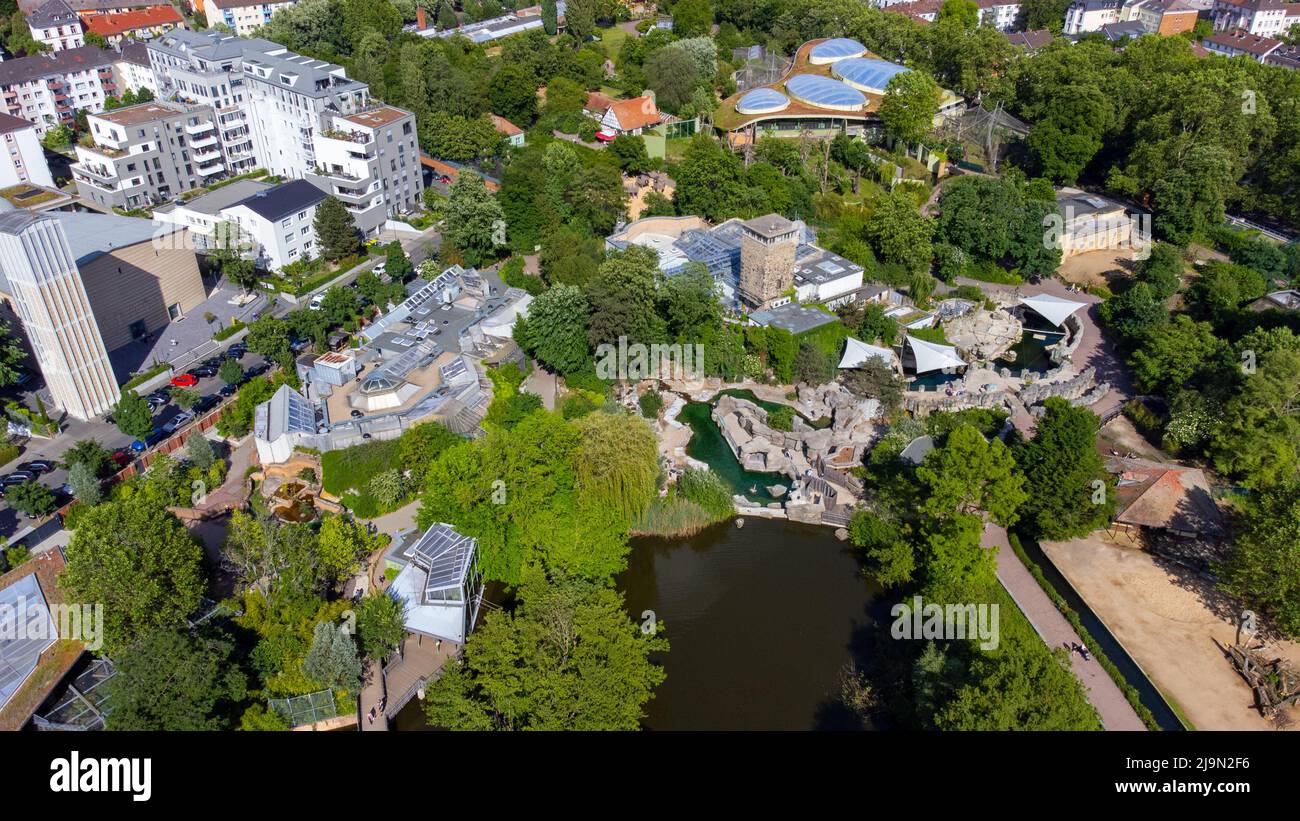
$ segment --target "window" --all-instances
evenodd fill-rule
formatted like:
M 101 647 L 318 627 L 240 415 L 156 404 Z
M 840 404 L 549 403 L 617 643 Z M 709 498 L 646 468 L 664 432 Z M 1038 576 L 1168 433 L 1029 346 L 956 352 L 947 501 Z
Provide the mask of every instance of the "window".
M 307 211 L 303 210 L 305 211 L 300 211 L 297 215 L 297 219 L 300 220 L 306 219 L 307 215 Z
M 183 316 L 183 312 L 179 303 L 172 303 L 168 308 L 169 317 L 173 321 L 180 320 Z
M 290 226 L 291 222 L 290 218 L 287 217 L 282 220 L 281 225 L 282 227 L 286 228 Z

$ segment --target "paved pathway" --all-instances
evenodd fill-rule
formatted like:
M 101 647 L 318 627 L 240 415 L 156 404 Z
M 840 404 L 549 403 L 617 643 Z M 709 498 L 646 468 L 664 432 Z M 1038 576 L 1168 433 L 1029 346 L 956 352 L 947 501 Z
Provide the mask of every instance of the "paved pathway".
M 997 576 L 1004 587 L 1049 648 L 1068 647 L 1075 643 L 1082 644 L 1082 640 L 1049 598 L 1010 546 L 1004 528 L 989 523 L 983 537 L 984 547 L 997 547 Z M 1087 696 L 1101 718 L 1105 730 L 1141 731 L 1147 729 L 1122 692 L 1094 656 L 1085 662 L 1077 653 L 1070 652 L 1071 669 L 1084 686 Z

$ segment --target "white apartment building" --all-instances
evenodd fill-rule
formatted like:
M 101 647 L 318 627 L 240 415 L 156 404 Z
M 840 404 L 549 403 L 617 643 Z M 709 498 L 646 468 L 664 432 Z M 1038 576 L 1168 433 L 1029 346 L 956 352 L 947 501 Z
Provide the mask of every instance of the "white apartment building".
M 142 88 L 147 89 L 157 98 L 158 88 L 149 60 L 147 47 L 142 42 L 128 41 L 123 43 L 118 57 L 113 64 L 117 79 L 117 86 L 124 94 L 128 89 L 137 91 Z
M 205 106 L 187 106 L 172 102 L 155 101 L 88 116 L 87 124 L 95 145 L 78 144 L 75 148 L 78 160 L 71 168 L 80 196 L 108 207 L 141 208 L 168 201 L 182 193 L 225 175 L 226 171 L 212 109 Z
M 1293 25 L 1300 24 L 1300 3 L 1284 3 L 1279 0 L 1216 0 L 1209 14 L 1216 32 L 1240 29 L 1253 36 L 1278 37 L 1286 34 Z
M 1123 21 L 1124 0 L 1078 0 L 1067 9 L 1062 31 L 1064 35 L 1074 35 L 1101 30 L 1102 26 Z
M 977 0 L 980 8 L 980 25 L 990 26 L 1002 32 L 1012 31 L 1015 27 L 1021 12 L 1021 5 L 1019 1 L 1012 2 L 1008 0 Z
M 65 0 L 49 0 L 47 2 L 30 12 L 26 18 L 33 39 L 47 46 L 50 51 L 58 51 L 84 46 L 84 34 L 82 22 Z
M 54 184 L 43 150 L 33 125 L 25 120 L 0 112 L 0 136 L 2 140 L 0 147 L 0 189 L 23 183 L 28 183 L 53 188 Z
M 233 220 L 225 210 L 273 187 L 270 183 L 246 179 L 233 182 L 196 197 L 163 205 L 153 210 L 153 220 L 179 225 L 187 229 L 196 249 L 201 250 L 215 248 L 219 240 L 230 238 L 217 236 L 217 225 Z
M 55 404 L 77 419 L 86 420 L 109 411 L 121 395 L 73 253 L 60 221 L 48 215 L 15 210 L 6 202 L 0 204 L 0 262 L 10 295 Z
M 318 256 L 320 251 L 314 227 L 316 209 L 326 198 L 325 192 L 306 180 L 293 180 L 258 192 L 240 202 L 222 209 L 220 215 L 240 226 L 241 239 L 252 245 L 252 257 L 259 268 L 276 272 L 291 263 Z
M 77 109 L 94 113 L 102 111 L 105 97 L 118 94 L 114 71 L 115 54 L 92 46 L 80 47 L 0 62 L 0 111 L 26 120 L 34 125 L 39 137 L 57 125 L 72 125 Z
M 204 0 L 202 8 L 210 25 L 221 23 L 230 27 L 238 36 L 245 37 L 249 36 L 257 29 L 269 23 L 273 15 L 280 10 L 296 5 L 299 0 Z
M 389 217 L 412 212 L 420 207 L 422 183 L 414 114 L 392 106 L 380 106 L 354 114 L 326 116 L 326 126 L 315 139 L 316 161 L 314 172 L 306 176 L 311 182 L 338 199 L 349 209 L 364 236 L 376 236 Z

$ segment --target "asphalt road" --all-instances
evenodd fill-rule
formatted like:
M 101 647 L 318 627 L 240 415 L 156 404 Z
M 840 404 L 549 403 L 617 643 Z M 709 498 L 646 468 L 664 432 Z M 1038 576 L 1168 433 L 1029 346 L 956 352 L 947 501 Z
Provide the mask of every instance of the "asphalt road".
M 78 442 L 89 439 L 97 441 L 111 453 L 121 449 L 129 449 L 133 439 L 124 434 L 112 423 L 100 418 L 91 421 L 66 420 L 62 432 L 53 439 L 31 439 L 16 460 L 0 468 L 0 476 L 13 472 L 19 463 L 42 459 L 60 463 L 65 453 Z M 402 239 L 401 244 L 415 266 L 436 255 L 441 245 L 441 237 L 436 228 L 430 228 L 419 236 Z M 0 537 L 8 538 L 31 524 L 32 520 L 17 512 L 0 498 Z M 56 469 L 39 477 L 37 481 L 58 493 L 60 487 L 67 481 L 67 471 L 60 465 Z M 216 396 L 225 383 L 216 377 L 201 379 L 195 389 L 201 397 Z M 161 428 L 182 411 L 173 403 L 169 403 L 154 414 L 154 426 Z M 240 363 L 246 371 L 265 362 L 263 356 L 250 352 L 240 359 Z M 272 315 L 279 316 L 304 304 L 294 305 L 279 301 Z M 349 285 L 361 271 L 326 286 Z M 232 339 L 222 350 L 234 343 Z
M 111 453 L 119 449 L 129 449 L 133 439 L 120 431 L 113 423 L 98 418 L 87 422 L 69 420 L 62 432 L 53 439 L 30 439 L 17 459 L 0 470 L 0 475 L 7 474 L 17 469 L 19 463 L 41 459 L 60 462 L 66 452 L 78 442 L 88 439 L 96 440 Z M 0 536 L 8 538 L 34 521 L 14 510 L 0 499 Z M 67 470 L 60 464 L 56 469 L 39 477 L 38 482 L 59 493 L 59 489 L 67 480 Z M 193 389 L 202 397 L 215 396 L 225 384 L 219 377 L 202 378 Z M 175 403 L 169 403 L 155 413 L 153 419 L 155 426 L 161 428 L 182 411 Z M 249 351 L 239 361 L 245 372 L 265 362 L 261 355 Z

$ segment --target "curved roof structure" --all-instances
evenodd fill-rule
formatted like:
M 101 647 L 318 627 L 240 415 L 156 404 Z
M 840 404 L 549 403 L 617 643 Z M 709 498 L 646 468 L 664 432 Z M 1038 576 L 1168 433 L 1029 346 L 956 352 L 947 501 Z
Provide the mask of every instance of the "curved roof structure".
M 831 68 L 833 75 L 852 87 L 862 91 L 879 94 L 884 93 L 891 78 L 910 69 L 882 59 L 859 57 L 838 61 Z
M 1019 304 L 1029 307 L 1038 313 L 1058 327 L 1064 322 L 1066 318 L 1087 304 L 1070 300 L 1044 293 L 1033 296 L 1020 298 Z
M 895 364 L 895 356 L 892 350 L 871 345 L 852 337 L 847 337 L 845 350 L 838 367 L 842 369 L 859 368 L 871 358 L 879 359 L 892 369 Z
M 859 111 L 866 105 L 867 99 L 863 93 L 837 80 L 812 74 L 799 74 L 791 77 L 786 81 L 786 88 L 792 98 L 809 105 L 825 109 L 847 111 Z
M 916 364 L 915 369 L 917 374 L 921 374 L 944 369 L 965 367 L 967 363 L 958 356 L 955 347 L 928 342 L 908 335 L 905 340 L 912 349 Z
M 760 87 L 746 93 L 738 100 L 735 107 L 737 112 L 743 114 L 761 114 L 778 112 L 787 108 L 790 103 L 789 97 L 773 88 Z
M 809 62 L 816 65 L 822 65 L 848 58 L 859 57 L 866 53 L 866 47 L 855 40 L 847 38 L 831 38 L 812 47 L 809 52 Z

